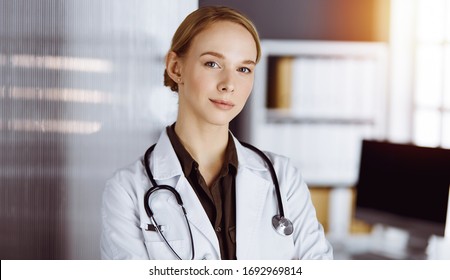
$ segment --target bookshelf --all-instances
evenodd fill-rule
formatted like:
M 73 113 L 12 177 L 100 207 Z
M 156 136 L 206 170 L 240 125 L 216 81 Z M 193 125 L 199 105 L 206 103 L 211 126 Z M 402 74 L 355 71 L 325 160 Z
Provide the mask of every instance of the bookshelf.
M 253 93 L 247 105 L 244 122 L 246 129 L 244 138 L 263 149 L 287 156 L 301 169 L 307 183 L 311 186 L 353 186 L 356 180 L 359 162 L 360 143 L 362 139 L 384 139 L 386 135 L 387 109 L 387 47 L 386 43 L 321 41 L 275 40 L 262 40 L 262 56 L 256 74 Z

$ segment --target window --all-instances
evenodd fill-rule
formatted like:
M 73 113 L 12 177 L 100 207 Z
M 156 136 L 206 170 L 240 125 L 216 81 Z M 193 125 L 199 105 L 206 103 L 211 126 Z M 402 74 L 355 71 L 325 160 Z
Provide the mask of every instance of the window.
M 414 44 L 414 57 L 413 90 L 414 94 L 413 99 L 413 119 L 412 134 L 413 140 L 416 144 L 426 146 L 435 146 L 450 147 L 450 0 L 417 0 L 416 9 L 416 20 Z

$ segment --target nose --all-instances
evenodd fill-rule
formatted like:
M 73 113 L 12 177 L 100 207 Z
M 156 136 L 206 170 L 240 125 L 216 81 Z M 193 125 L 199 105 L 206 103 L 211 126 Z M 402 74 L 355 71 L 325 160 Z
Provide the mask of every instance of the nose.
M 234 92 L 235 88 L 235 84 L 233 78 L 233 73 L 229 73 L 232 71 L 228 71 L 224 70 L 222 74 L 221 79 L 217 86 L 219 91 L 224 93 L 231 92 L 231 93 Z

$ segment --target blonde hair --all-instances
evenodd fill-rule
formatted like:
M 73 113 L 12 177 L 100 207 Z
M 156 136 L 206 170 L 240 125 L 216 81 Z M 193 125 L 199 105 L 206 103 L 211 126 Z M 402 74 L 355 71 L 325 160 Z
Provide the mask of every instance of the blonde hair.
M 232 8 L 220 6 L 209 6 L 207 7 L 201 7 L 187 16 L 177 29 L 172 39 L 172 43 L 169 52 L 174 52 L 181 57 L 185 55 L 188 51 L 193 38 L 212 24 L 221 21 L 227 21 L 239 24 L 249 31 L 256 43 L 257 53 L 256 62 L 258 62 L 261 56 L 261 50 L 259 37 L 255 27 L 251 21 L 245 16 Z M 178 92 L 178 84 L 170 78 L 166 69 L 164 72 L 164 85 L 168 87 L 173 91 Z

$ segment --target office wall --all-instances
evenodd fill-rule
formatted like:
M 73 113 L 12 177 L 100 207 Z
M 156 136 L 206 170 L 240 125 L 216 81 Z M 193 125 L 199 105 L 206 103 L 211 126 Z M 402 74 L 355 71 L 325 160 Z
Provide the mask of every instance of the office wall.
M 254 21 L 262 39 L 290 39 L 313 40 L 373 41 L 388 41 L 389 35 L 389 24 L 390 0 L 276 0 L 255 0 L 251 1 L 231 0 L 199 0 L 199 6 L 214 5 L 225 5 L 236 8 L 249 16 Z
M 105 181 L 116 169 L 137 160 L 157 138 L 161 129 L 175 119 L 177 97 L 162 85 L 164 64 L 163 57 L 169 46 L 171 37 L 177 26 L 186 15 L 197 7 L 197 1 L 165 0 L 96 1 L 80 0 L 0 0 L 0 237 L 0 259 L 99 259 L 99 243 L 101 227 L 100 213 L 101 197 Z

